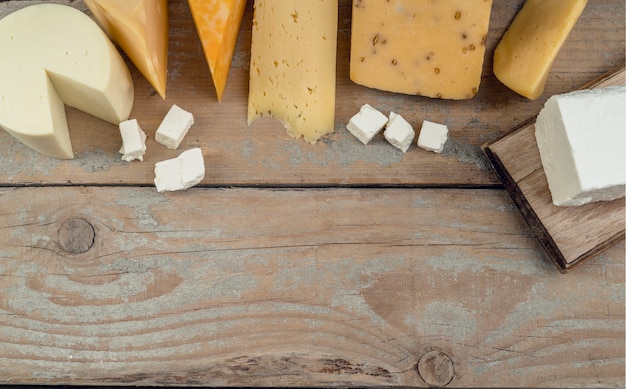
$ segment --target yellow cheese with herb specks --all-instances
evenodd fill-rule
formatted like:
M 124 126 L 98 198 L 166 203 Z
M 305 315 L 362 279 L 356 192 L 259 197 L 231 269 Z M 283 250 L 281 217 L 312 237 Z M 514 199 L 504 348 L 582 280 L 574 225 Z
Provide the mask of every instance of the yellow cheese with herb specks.
M 493 67 L 494 73 L 501 82 L 517 93 L 529 99 L 536 99 L 543 93 L 549 72 L 562 46 L 587 4 L 587 0 L 527 0 L 505 33 L 495 49 Z
M 353 0 L 350 69 L 351 80 L 360 85 L 391 92 L 448 99 L 469 99 L 476 95 L 480 86 L 488 28 L 493 0 Z
M 265 115 L 273 117 L 281 121 L 290 136 L 297 138 L 302 137 L 310 143 L 315 143 L 318 139 L 334 130 L 337 32 L 338 0 L 255 0 L 252 33 L 248 111 L 248 124 Z

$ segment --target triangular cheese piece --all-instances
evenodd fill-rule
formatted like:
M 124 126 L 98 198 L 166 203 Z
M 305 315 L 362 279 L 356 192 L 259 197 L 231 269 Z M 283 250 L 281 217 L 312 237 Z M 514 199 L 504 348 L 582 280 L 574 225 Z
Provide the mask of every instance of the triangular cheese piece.
M 12 13 L 0 20 L 0 126 L 28 146 L 46 155 L 69 160 L 74 157 L 70 140 L 64 105 L 70 106 L 116 125 L 127 119 L 132 109 L 134 97 L 133 82 L 127 66 L 115 46 L 93 20 L 77 9 L 60 4 L 39 4 L 26 7 Z
M 188 2 L 212 77 L 218 100 L 221 101 L 231 65 L 232 59 L 246 4 L 246 0 L 188 0 Z
M 168 0 L 85 0 L 86 4 L 101 26 L 111 38 L 126 54 L 138 69 L 156 90 L 163 99 L 166 95 L 167 63 L 169 35 Z

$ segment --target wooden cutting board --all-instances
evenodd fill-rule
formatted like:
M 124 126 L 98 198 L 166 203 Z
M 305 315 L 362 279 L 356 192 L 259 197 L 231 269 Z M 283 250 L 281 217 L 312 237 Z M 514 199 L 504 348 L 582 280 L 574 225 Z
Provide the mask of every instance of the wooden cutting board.
M 577 207 L 558 207 L 553 205 L 534 134 L 536 117 L 533 117 L 500 137 L 485 144 L 482 148 L 496 172 L 529 225 L 561 272 L 565 273 L 585 261 L 625 238 L 625 198 L 607 202 L 591 203 Z M 624 65 L 582 87 L 581 89 L 592 89 L 625 83 Z

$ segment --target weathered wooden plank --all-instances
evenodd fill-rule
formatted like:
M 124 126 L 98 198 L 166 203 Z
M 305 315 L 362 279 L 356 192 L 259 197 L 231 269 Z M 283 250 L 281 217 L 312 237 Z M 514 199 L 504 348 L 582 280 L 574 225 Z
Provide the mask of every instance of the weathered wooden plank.
M 218 104 L 186 2 L 182 0 L 171 0 L 171 37 L 167 99 L 163 101 L 131 65 L 136 88 L 136 101 L 133 115 L 148 132 L 148 151 L 145 162 L 123 163 L 118 152 L 121 143 L 117 128 L 69 108 L 68 112 L 76 158 L 72 161 L 60 161 L 41 156 L 21 145 L 4 132 L 0 132 L 0 182 L 18 185 L 34 183 L 53 184 L 151 184 L 154 163 L 178 154 L 153 142 L 154 130 L 171 105 L 178 104 L 196 115 L 196 123 L 181 148 L 200 146 L 205 152 L 208 169 L 204 184 L 220 185 L 490 185 L 499 183 L 480 150 L 481 145 L 537 113 L 545 100 L 529 101 L 514 94 L 496 80 L 491 69 L 492 50 L 524 0 L 494 1 L 483 80 L 478 96 L 470 101 L 445 101 L 380 92 L 356 85 L 349 80 L 350 0 L 340 0 L 337 77 L 336 133 L 313 145 L 289 138 L 277 121 L 266 119 L 247 127 L 246 120 L 247 88 L 252 7 L 251 1 L 246 12 L 224 100 Z M 566 43 L 550 74 L 545 96 L 575 89 L 624 61 L 624 2 L 617 0 L 591 1 Z M 406 155 L 388 145 L 381 136 L 365 147 L 344 129 L 348 120 L 363 103 L 370 103 L 386 113 L 392 110 L 403 115 L 417 127 L 426 119 L 448 124 L 451 131 L 449 144 L 442 156 L 413 147 Z M 0 17 L 34 1 L 0 1 Z M 85 9 L 81 1 L 54 0 Z
M 256 385 L 424 385 L 524 387 L 624 387 L 624 243 L 618 245 L 569 275 L 561 275 L 549 260 L 504 190 L 386 189 L 267 190 L 194 188 L 186 192 L 158 194 L 153 188 L 70 187 L 64 188 L 7 188 L 0 190 L 0 384 Z

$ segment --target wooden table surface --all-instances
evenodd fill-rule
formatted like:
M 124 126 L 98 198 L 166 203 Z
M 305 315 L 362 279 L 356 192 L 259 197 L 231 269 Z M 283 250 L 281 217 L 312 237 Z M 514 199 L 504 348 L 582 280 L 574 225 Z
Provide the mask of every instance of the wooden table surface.
M 132 114 L 149 134 L 145 161 L 123 162 L 118 152 L 121 142 L 117 127 L 67 107 L 67 112 L 76 159 L 63 161 L 41 156 L 0 131 L 0 384 L 348 386 L 549 387 L 624 387 L 625 372 L 624 245 L 623 241 L 567 274 L 561 274 L 549 259 L 483 155 L 480 146 L 538 113 L 548 95 L 573 90 L 625 62 L 625 5 L 623 0 L 591 0 L 556 60 L 543 97 L 531 102 L 508 90 L 494 78 L 491 66 L 493 49 L 524 0 L 494 0 L 482 85 L 475 99 L 464 101 L 446 101 L 381 92 L 358 86 L 349 80 L 350 0 L 340 0 L 335 132 L 313 145 L 288 137 L 279 122 L 267 118 L 248 126 L 246 120 L 252 3 L 248 4 L 223 101 L 218 103 L 186 1 L 171 0 L 169 68 L 167 98 L 162 100 L 131 64 L 136 96 Z M 424 119 L 448 124 L 451 136 L 442 155 L 413 147 L 404 155 L 378 136 L 366 147 L 344 129 L 347 122 L 363 103 L 401 114 L 418 129 Z M 203 149 L 207 171 L 203 184 L 183 192 L 157 193 L 153 185 L 154 163 L 196 146 Z M 154 129 L 173 103 L 191 111 L 197 120 L 179 150 L 169 150 L 154 142 Z M 0 17 L 37 1 L 0 1 Z M 87 11 L 81 0 L 54 0 Z

